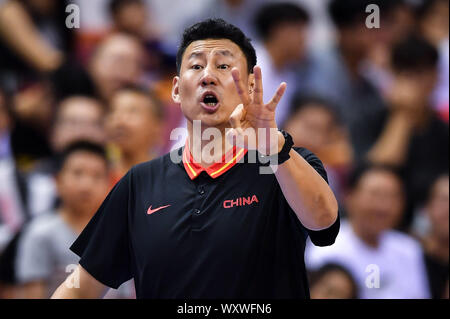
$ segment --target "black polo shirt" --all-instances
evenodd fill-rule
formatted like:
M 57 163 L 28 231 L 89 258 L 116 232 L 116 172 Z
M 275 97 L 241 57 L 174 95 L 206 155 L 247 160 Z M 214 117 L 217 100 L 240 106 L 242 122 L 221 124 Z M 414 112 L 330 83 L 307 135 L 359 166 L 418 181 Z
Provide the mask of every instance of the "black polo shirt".
M 231 154 L 224 155 L 224 163 L 217 163 L 205 169 L 193 162 L 190 152 L 186 146 L 161 157 L 135 166 L 116 184 L 92 219 L 70 249 L 81 257 L 80 264 L 96 279 L 109 287 L 116 288 L 129 279 L 134 278 L 137 298 L 310 298 L 304 261 L 305 242 L 308 234 L 315 245 L 332 245 L 339 230 L 339 219 L 327 229 L 320 231 L 311 231 L 304 227 L 286 201 L 274 174 L 260 174 L 260 168 L 268 165 L 261 162 L 249 163 L 249 159 L 259 158 L 255 154 L 244 149 L 233 149 Z M 321 162 L 314 154 L 303 148 L 295 148 L 297 152 L 327 181 L 327 176 Z M 183 158 L 175 164 L 171 159 Z

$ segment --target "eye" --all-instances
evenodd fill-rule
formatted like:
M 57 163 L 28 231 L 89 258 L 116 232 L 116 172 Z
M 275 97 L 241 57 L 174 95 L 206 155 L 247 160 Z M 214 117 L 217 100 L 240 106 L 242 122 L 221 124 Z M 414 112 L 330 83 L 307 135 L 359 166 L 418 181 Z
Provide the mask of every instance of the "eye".
M 222 64 L 217 67 L 220 69 L 229 69 L 230 66 L 227 64 Z
M 191 68 L 195 70 L 199 70 L 203 67 L 201 65 L 195 64 L 194 65 L 193 64 Z

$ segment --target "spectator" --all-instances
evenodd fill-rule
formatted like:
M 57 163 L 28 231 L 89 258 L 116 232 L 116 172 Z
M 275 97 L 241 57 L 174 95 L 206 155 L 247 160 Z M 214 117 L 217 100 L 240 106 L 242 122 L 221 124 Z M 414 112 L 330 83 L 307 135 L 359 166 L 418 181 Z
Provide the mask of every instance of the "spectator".
M 315 69 L 311 76 L 307 78 L 307 87 L 314 93 L 327 98 L 337 106 L 341 114 L 344 125 L 348 127 L 353 148 L 356 159 L 359 160 L 363 158 L 377 137 L 383 123 L 383 111 L 387 107 L 379 92 L 365 76 L 361 70 L 361 66 L 368 57 L 373 39 L 379 37 L 380 30 L 375 28 L 367 28 L 365 21 L 367 17 L 365 10 L 369 4 L 374 4 L 379 6 L 382 17 L 388 17 L 391 9 L 391 2 L 382 0 L 332 0 L 329 4 L 329 13 L 337 29 L 337 45 L 331 50 L 315 54 Z
M 118 181 L 133 165 L 150 160 L 158 154 L 161 143 L 162 123 L 163 115 L 161 107 L 159 103 L 149 91 L 135 87 L 128 87 L 119 91 L 113 96 L 111 104 L 111 109 L 106 126 L 111 143 L 118 149 L 119 153 L 117 160 L 114 164 L 114 180 Z
M 14 158 L 19 169 L 24 172 L 33 168 L 37 161 L 51 154 L 51 149 L 49 143 L 48 136 L 54 109 L 54 93 L 49 82 L 45 79 L 41 79 L 31 83 L 18 90 L 12 92 L 11 102 L 12 110 L 11 125 L 10 143 Z
M 449 117 L 449 34 L 449 0 L 424 0 L 421 5 L 419 5 L 416 11 L 419 27 L 420 34 L 432 44 L 439 52 L 438 77 L 437 87 L 433 93 L 433 106 L 440 116 L 444 120 L 448 123 Z
M 68 266 L 78 264 L 78 257 L 69 250 L 70 246 L 97 210 L 109 190 L 108 165 L 105 151 L 100 145 L 89 142 L 79 141 L 68 146 L 62 154 L 60 161 L 60 169 L 57 175 L 57 185 L 61 200 L 61 206 L 54 212 L 38 217 L 28 224 L 20 240 L 16 262 L 18 280 L 23 286 L 23 298 L 48 298 L 54 290 L 64 279 L 69 271 Z
M 429 280 L 431 293 L 433 298 L 438 299 L 442 298 L 444 293 L 446 283 L 449 278 L 449 176 L 446 174 L 439 177 L 433 184 L 430 190 L 426 206 L 426 213 L 431 225 L 431 229 L 422 240 L 425 253 L 425 258 Z
M 391 0 L 392 6 L 388 13 L 388 17 L 384 12 L 381 16 L 380 27 L 375 38 L 371 42 L 371 46 L 368 55 L 367 60 L 363 62 L 362 68 L 362 72 L 378 89 L 384 96 L 388 91 L 392 83 L 392 74 L 390 60 L 392 46 L 413 32 L 416 26 L 416 20 L 414 12 L 415 7 L 412 1 L 404 0 Z
M 146 39 L 149 36 L 148 19 L 146 4 L 143 0 L 111 0 L 109 3 L 109 12 L 111 16 L 113 24 L 113 31 L 128 33 L 140 38 Z
M 408 200 L 408 205 L 402 226 L 407 228 L 410 224 L 415 210 L 424 203 L 426 194 L 433 180 L 443 171 L 448 169 L 449 152 L 447 147 L 442 147 L 449 144 L 449 130 L 448 125 L 440 120 L 430 105 L 430 99 L 437 80 L 437 64 L 438 54 L 435 48 L 420 37 L 410 36 L 399 43 L 393 48 L 392 61 L 392 68 L 394 72 L 394 81 L 389 98 L 390 108 L 387 112 L 384 127 L 381 131 L 378 138 L 368 154 L 368 158 L 375 163 L 379 163 L 393 165 L 401 169 L 405 177 Z
M 102 143 L 106 140 L 103 124 L 103 120 L 105 113 L 104 106 L 97 100 L 89 97 L 81 96 L 72 96 L 60 101 L 53 125 L 50 136 L 53 154 L 58 154 L 70 144 L 75 141 L 81 139 L 90 141 L 96 143 Z M 28 174 L 29 198 L 32 216 L 36 216 L 55 208 L 57 197 L 56 187 L 54 179 L 57 167 L 56 158 L 53 156 L 48 156 L 39 162 L 32 171 Z
M 329 247 L 314 247 L 308 244 L 305 259 L 310 269 L 316 269 L 326 263 L 337 263 L 347 268 L 356 280 L 361 298 L 377 299 L 382 298 L 429 298 L 429 292 L 425 266 L 423 258 L 423 252 L 419 243 L 411 237 L 393 229 L 400 220 L 404 206 L 404 199 L 402 182 L 395 170 L 388 167 L 372 165 L 365 165 L 355 171 L 354 175 L 350 182 L 350 188 L 346 204 L 348 221 L 342 223 L 340 232 L 334 245 Z M 375 285 L 371 288 L 367 283 Z
M 7 71 L 10 75 L 23 77 L 35 72 L 50 72 L 58 68 L 66 54 L 70 52 L 73 47 L 73 30 L 66 27 L 65 22 L 66 15 L 65 10 L 68 1 L 54 0 L 2 0 L 0 3 L 0 54 L 2 58 L 0 61 L 0 69 Z
M 294 92 L 301 87 L 298 85 L 303 80 L 301 75 L 306 71 L 300 68 L 303 61 L 304 63 L 307 55 L 306 50 L 309 16 L 307 12 L 301 7 L 295 4 L 289 3 L 275 3 L 262 6 L 255 16 L 255 24 L 262 43 L 255 46 L 257 57 L 257 63 L 261 68 L 263 73 L 264 101 L 269 101 L 272 93 L 278 88 L 279 83 L 285 81 L 288 85 L 283 98 L 279 103 L 276 110 L 276 120 L 278 125 L 281 125 L 287 118 L 289 110 L 289 103 Z
M 299 92 L 295 94 L 291 104 L 291 111 L 284 125 L 285 130 L 289 132 L 293 138 L 295 146 L 304 147 L 316 154 L 320 157 L 327 170 L 330 185 L 339 202 L 342 196 L 341 193 L 345 185 L 346 177 L 353 161 L 353 153 L 346 128 L 342 124 L 335 108 L 326 100 L 319 97 L 306 96 Z
M 12 123 L 11 118 L 11 111 L 8 105 L 8 99 L 6 94 L 0 89 L 0 182 L 0 255 L 13 237 L 20 229 L 22 225 L 29 217 L 27 201 L 27 189 L 25 185 L 25 179 L 22 173 L 17 169 L 10 147 L 10 131 Z
M 252 19 L 259 8 L 270 2 L 267 0 L 261 0 L 257 2 L 250 0 L 212 0 L 205 4 L 202 8 L 200 13 L 186 20 L 183 24 L 183 29 L 196 22 L 209 18 L 220 18 L 240 28 L 251 40 L 257 36 L 254 24 L 252 23 Z M 181 30 L 177 33 L 179 34 Z
M 311 299 L 358 299 L 358 290 L 357 285 L 349 271 L 340 265 L 329 263 L 331 264 L 326 264 L 316 271 L 310 274 L 310 293 Z
M 88 62 L 87 71 L 79 64 L 66 63 L 52 74 L 52 80 L 59 99 L 74 95 L 84 95 L 96 97 L 106 103 L 108 102 L 115 91 L 125 86 L 138 84 L 142 79 L 144 69 L 143 56 L 143 48 L 140 40 L 128 34 L 118 33 L 110 35 L 103 39 L 92 54 Z

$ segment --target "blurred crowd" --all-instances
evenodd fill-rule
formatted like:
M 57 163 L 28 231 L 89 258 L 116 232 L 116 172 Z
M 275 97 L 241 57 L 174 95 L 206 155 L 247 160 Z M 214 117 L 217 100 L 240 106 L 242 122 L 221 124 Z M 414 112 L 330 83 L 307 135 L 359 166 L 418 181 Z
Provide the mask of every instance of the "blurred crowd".
M 330 184 L 340 204 L 341 230 L 335 244 L 329 247 L 315 247 L 308 242 L 305 259 L 313 298 L 449 298 L 449 39 L 449 0 L 200 0 L 196 1 L 128 0 L 0 0 L 0 298 L 48 298 L 78 262 L 78 257 L 68 248 L 96 211 L 110 189 L 135 164 L 152 159 L 169 151 L 177 142 L 170 139 L 171 130 L 187 125 L 180 110 L 171 99 L 172 78 L 176 74 L 175 59 L 177 40 L 186 26 L 209 17 L 219 17 L 241 28 L 252 40 L 263 75 L 264 98 L 268 100 L 281 81 L 288 82 L 287 91 L 277 108 L 276 118 L 278 126 L 290 132 L 296 145 L 307 148 L 319 156 L 326 167 Z M 135 298 L 134 286 L 132 280 L 106 295 L 111 298 Z M 67 4 L 78 4 L 80 16 L 79 28 L 67 27 Z M 371 3 L 379 7 L 379 17 L 373 15 L 365 9 Z M 379 27 L 369 27 L 368 21 L 376 22 L 379 18 Z

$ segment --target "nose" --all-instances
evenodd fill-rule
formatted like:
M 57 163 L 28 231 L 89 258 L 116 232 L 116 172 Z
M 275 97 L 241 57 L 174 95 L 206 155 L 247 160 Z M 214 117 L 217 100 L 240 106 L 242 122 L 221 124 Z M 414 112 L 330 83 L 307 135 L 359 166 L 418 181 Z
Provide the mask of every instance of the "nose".
M 201 84 L 203 87 L 213 85 L 217 85 L 217 79 L 212 72 L 209 67 L 208 67 L 204 69 L 204 73 L 201 79 Z

